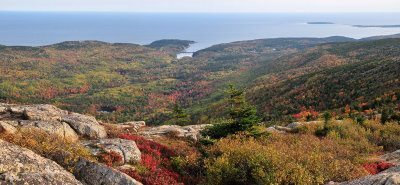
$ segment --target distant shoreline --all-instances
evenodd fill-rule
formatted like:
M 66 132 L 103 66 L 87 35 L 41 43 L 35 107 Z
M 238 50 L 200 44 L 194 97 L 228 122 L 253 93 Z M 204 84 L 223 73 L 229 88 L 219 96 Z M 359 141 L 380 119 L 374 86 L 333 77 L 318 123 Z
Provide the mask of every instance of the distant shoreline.
M 400 25 L 353 25 L 353 27 L 366 28 L 400 28 Z

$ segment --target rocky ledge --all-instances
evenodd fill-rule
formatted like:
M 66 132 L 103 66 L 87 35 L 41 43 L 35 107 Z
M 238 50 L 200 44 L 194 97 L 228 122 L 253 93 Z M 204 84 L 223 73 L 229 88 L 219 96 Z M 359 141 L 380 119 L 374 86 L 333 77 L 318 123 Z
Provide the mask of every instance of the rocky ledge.
M 118 139 L 112 139 L 94 140 L 84 141 L 83 140 L 82 145 L 89 149 L 90 151 L 93 155 L 97 155 L 103 151 L 104 151 L 108 152 L 113 151 L 117 153 L 122 156 L 122 161 L 124 164 L 129 162 L 132 163 L 140 163 L 141 161 L 141 153 L 137 146 L 135 142 L 130 140 L 120 139 L 116 138 Z
M 119 134 L 124 133 L 135 134 L 150 138 L 163 136 L 171 134 L 175 137 L 180 137 L 189 138 L 195 140 L 199 137 L 199 131 L 208 125 L 194 125 L 181 127 L 176 125 L 167 125 L 156 127 L 147 127 L 144 121 L 136 121 L 118 124 L 112 124 L 100 123 L 93 117 L 76 113 L 69 112 L 48 104 L 30 105 L 20 105 L 0 104 L 0 133 L 16 134 L 23 130 L 33 130 L 38 129 L 50 134 L 57 135 L 64 139 L 67 139 L 80 144 L 91 152 L 92 156 L 96 156 L 103 155 L 112 151 L 118 154 L 122 157 L 122 163 L 116 165 L 124 165 L 116 168 L 121 169 L 132 164 L 136 164 L 141 162 L 141 152 L 134 141 L 116 138 L 112 139 L 107 135 L 111 128 L 116 130 Z M 127 175 L 111 167 L 87 159 L 62 150 L 58 151 L 48 159 L 38 155 L 29 150 L 2 140 L 0 140 L 0 184 L 86 184 L 90 185 L 115 184 L 140 185 L 141 183 Z M 117 137 L 111 134 L 110 137 Z
M 75 140 L 79 138 L 77 136 L 94 139 L 102 139 L 108 137 L 104 127 L 98 123 L 94 117 L 84 115 L 76 113 L 72 113 L 58 108 L 52 105 L 43 104 L 37 105 L 25 105 L 21 106 L 5 104 L 0 104 L 0 129 L 13 133 L 20 127 L 26 128 L 33 127 L 68 138 Z
M 397 151 L 387 154 L 381 156 L 379 157 L 389 163 L 393 163 L 399 165 L 400 165 L 400 150 L 397 150 Z
M 61 184 L 65 185 L 72 184 L 81 184 L 73 175 L 55 162 L 40 156 L 31 151 L 4 141 L 0 140 L 0 184 Z
M 184 137 L 189 138 L 195 140 L 197 140 L 199 136 L 200 136 L 199 131 L 203 129 L 207 126 L 209 126 L 209 124 L 205 124 L 201 125 L 190 125 L 186 126 L 170 125 L 164 125 L 156 127 L 148 127 L 140 129 L 137 134 L 146 137 L 154 137 L 161 136 L 169 134 L 172 134 L 177 137 Z
M 141 185 L 141 183 L 127 175 L 113 168 L 69 153 L 65 151 L 55 151 L 56 156 L 52 154 L 51 159 L 45 158 L 29 150 L 2 140 L 0 140 L 0 184 L 84 184 L 91 185 L 114 184 Z M 93 117 L 76 113 L 72 113 L 58 108 L 52 105 L 43 104 L 39 105 L 21 105 L 0 104 L 0 133 L 13 134 L 19 132 L 19 130 L 34 130 L 38 129 L 50 134 L 59 136 L 64 139 L 68 139 L 75 142 L 86 143 L 81 145 L 93 152 L 94 147 L 107 152 L 113 151 L 123 156 L 123 162 L 141 163 L 141 154 L 135 142 L 134 141 L 119 139 L 107 139 L 107 134 L 105 128 Z M 84 141 L 87 139 L 93 139 L 95 140 Z M 93 153 L 93 157 L 97 154 Z

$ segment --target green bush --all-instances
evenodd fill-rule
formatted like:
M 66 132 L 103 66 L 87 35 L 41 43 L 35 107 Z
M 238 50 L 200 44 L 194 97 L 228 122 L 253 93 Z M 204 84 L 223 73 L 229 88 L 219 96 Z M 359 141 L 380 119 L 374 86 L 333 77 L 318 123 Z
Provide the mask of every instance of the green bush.
M 283 135 L 273 134 L 267 138 L 262 137 L 257 139 L 243 135 L 235 135 L 231 137 L 221 139 L 206 151 L 209 157 L 205 160 L 206 176 L 204 184 L 309 184 L 323 184 L 329 181 L 333 181 L 340 182 L 367 175 L 368 173 L 358 162 L 357 153 L 350 151 L 345 147 L 333 142 L 329 139 L 320 139 L 312 135 Z
M 379 133 L 379 140 L 378 145 L 383 146 L 385 150 L 396 150 L 400 149 L 400 125 L 399 125 L 396 123 L 386 123 L 386 124 L 381 126 L 378 131 Z

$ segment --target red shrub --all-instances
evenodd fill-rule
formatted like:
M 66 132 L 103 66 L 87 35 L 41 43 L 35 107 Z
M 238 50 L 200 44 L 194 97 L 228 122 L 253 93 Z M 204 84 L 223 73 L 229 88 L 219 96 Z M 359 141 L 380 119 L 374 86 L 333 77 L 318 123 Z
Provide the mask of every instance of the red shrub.
M 151 171 L 154 171 L 161 166 L 160 162 L 158 160 L 152 159 L 154 158 L 150 155 L 146 154 L 142 154 L 142 158 L 141 165 L 145 166 L 146 167 Z
M 134 135 L 129 135 L 123 134 L 119 137 L 122 139 L 126 139 L 135 141 L 138 147 L 142 153 L 142 158 L 141 165 L 146 167 L 149 171 L 142 174 L 139 174 L 132 170 L 122 170 L 122 171 L 135 179 L 141 182 L 145 185 L 159 185 L 180 184 L 181 178 L 178 174 L 167 169 L 164 167 L 169 166 L 170 162 L 169 159 L 174 156 L 176 156 L 175 152 L 165 146 L 150 140 Z
M 115 152 L 111 150 L 110 151 L 107 155 L 107 153 L 103 154 L 100 154 L 99 160 L 102 162 L 106 163 L 109 166 L 114 166 L 112 165 L 118 163 L 122 162 L 122 156 Z
M 158 170 L 150 172 L 140 175 L 135 172 L 136 171 L 130 170 L 123 170 L 121 171 L 127 174 L 133 178 L 141 182 L 145 185 L 183 185 L 183 183 L 179 183 L 176 179 L 176 175 L 179 179 L 179 175 L 173 172 L 171 172 L 165 169 L 158 169 Z
M 134 135 L 131 135 L 123 134 L 118 138 L 132 140 L 136 142 L 137 145 L 141 152 L 157 157 L 168 158 L 175 156 L 176 156 L 176 153 L 167 147 L 156 142 Z
M 389 168 L 393 166 L 393 163 L 366 163 L 365 165 L 364 163 L 364 168 L 372 174 L 374 175 Z

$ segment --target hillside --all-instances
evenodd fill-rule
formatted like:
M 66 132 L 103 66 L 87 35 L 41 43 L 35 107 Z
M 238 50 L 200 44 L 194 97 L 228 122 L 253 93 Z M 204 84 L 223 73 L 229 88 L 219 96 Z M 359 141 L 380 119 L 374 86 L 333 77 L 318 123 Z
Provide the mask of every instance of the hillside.
M 332 40 L 332 38 L 324 39 L 272 39 L 264 41 L 248 41 L 234 44 L 227 48 L 234 48 L 232 52 L 218 52 L 206 55 L 201 54 L 191 59 L 179 60 L 175 58 L 176 54 L 186 48 L 192 41 L 166 40 L 157 41 L 147 46 L 119 43 L 109 43 L 94 41 L 72 41 L 41 47 L 0 47 L 0 98 L 4 102 L 30 104 L 35 103 L 50 103 L 72 111 L 91 114 L 102 120 L 110 121 L 145 120 L 153 124 L 161 124 L 171 119 L 172 104 L 179 103 L 192 115 L 194 123 L 207 122 L 207 118 L 200 119 L 208 105 L 221 97 L 220 89 L 239 73 L 246 75 L 246 71 L 259 61 L 295 52 L 299 50 Z M 249 50 L 258 49 L 256 53 L 248 53 Z M 226 56 L 221 58 L 216 58 L 221 55 Z M 278 47 L 280 42 L 278 50 L 271 47 Z
M 155 41 L 146 46 L 149 46 L 147 47 L 155 48 L 163 50 L 168 50 L 173 52 L 178 53 L 185 50 L 187 48 L 192 44 L 196 42 L 192 41 L 183 40 L 169 39 L 163 39 L 165 40 L 161 40 Z
M 132 120 L 146 120 L 151 125 L 167 124 L 173 123 L 172 106 L 177 103 L 190 115 L 190 124 L 210 123 L 226 115 L 222 110 L 224 106 L 222 89 L 226 88 L 229 82 L 243 88 L 247 88 L 250 102 L 258 107 L 259 115 L 267 121 L 271 119 L 271 113 L 275 119 L 281 120 L 307 109 L 321 111 L 341 108 L 353 104 L 364 103 L 377 104 L 371 101 L 386 94 L 398 91 L 398 75 L 399 39 L 389 39 L 366 41 L 359 41 L 344 37 L 329 37 L 327 38 L 286 38 L 251 40 L 217 45 L 196 52 L 193 58 L 176 59 L 176 54 L 186 48 L 193 41 L 169 40 L 156 41 L 147 46 L 119 43 L 109 43 L 94 41 L 71 41 L 42 47 L 6 46 L 0 48 L 0 98 L 3 102 L 28 104 L 37 103 L 50 103 L 71 111 L 91 114 L 104 121 L 117 122 Z M 355 101 L 363 96 L 363 102 Z M 377 80 L 384 83 L 373 83 Z
M 393 95 L 399 90 L 399 75 L 398 60 L 400 52 L 399 47 L 399 39 L 389 39 L 365 41 L 356 41 L 346 38 L 336 38 L 313 40 L 310 44 L 309 40 L 296 39 L 280 40 L 268 39 L 231 43 L 214 46 L 197 52 L 193 60 L 198 61 L 207 61 L 207 65 L 216 64 L 224 64 L 224 70 L 231 69 L 232 64 L 241 64 L 241 68 L 232 75 L 224 77 L 218 88 L 222 89 L 226 88 L 226 82 L 231 82 L 238 86 L 248 89 L 249 102 L 258 107 L 259 114 L 266 121 L 273 119 L 281 120 L 302 112 L 330 110 L 363 103 L 370 104 L 363 109 L 375 108 L 378 103 L 377 110 L 389 105 L 391 110 L 399 110 L 396 106 L 383 102 L 372 102 L 377 98 L 381 98 L 389 94 Z M 208 110 L 221 109 L 224 105 L 215 97 L 214 102 Z M 290 50 L 286 48 L 285 52 L 275 53 L 282 46 L 278 43 L 285 43 L 294 48 Z M 202 114 L 213 115 L 216 113 L 205 110 Z M 339 41 L 334 43 L 323 43 L 332 40 Z M 338 42 L 340 41 L 352 41 L 350 42 Z
M 398 97 L 400 85 L 399 81 L 400 67 L 399 63 L 400 59 L 400 39 L 386 39 L 373 41 L 342 43 L 326 44 L 308 49 L 298 53 L 278 58 L 275 62 L 266 63 L 264 67 L 266 74 L 258 78 L 256 84 L 250 89 L 249 93 L 254 104 L 262 108 L 269 107 L 275 114 L 286 115 L 296 114 L 301 112 L 302 108 L 315 109 L 320 111 L 345 107 L 347 105 L 367 103 L 365 109 L 374 108 L 377 104 L 374 100 L 391 92 L 396 92 Z

